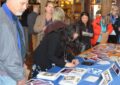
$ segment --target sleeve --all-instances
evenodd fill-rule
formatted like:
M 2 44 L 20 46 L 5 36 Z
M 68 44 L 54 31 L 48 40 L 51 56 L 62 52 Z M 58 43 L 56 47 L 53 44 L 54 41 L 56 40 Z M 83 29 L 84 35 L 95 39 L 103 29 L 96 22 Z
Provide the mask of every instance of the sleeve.
M 65 65 L 64 57 L 62 55 L 61 58 L 57 58 L 59 57 L 55 56 L 56 52 L 55 54 L 56 50 L 60 50 L 58 49 L 57 48 L 57 47 L 60 43 L 59 36 L 55 35 L 57 36 L 51 35 L 50 35 L 49 39 L 50 37 L 50 39 L 48 43 L 48 54 L 49 60 L 53 62 L 54 64 L 55 62 L 55 65 L 62 67 L 66 66 Z
M 107 32 L 110 34 L 113 30 L 113 28 L 112 24 L 108 24 L 107 28 Z
M 33 32 L 33 28 L 36 20 L 36 18 L 35 18 L 30 15 L 27 17 L 28 30 L 32 30 L 30 31 Z
M 38 16 L 37 16 L 34 27 L 33 30 L 34 28 L 34 32 L 38 33 L 41 32 L 43 27 L 44 27 L 40 21 L 41 19 L 41 15 L 40 15 Z
M 0 27 L 0 61 L 2 64 L 3 69 L 4 67 L 5 72 L 7 72 L 8 76 L 9 76 L 15 80 L 16 81 L 21 80 L 23 79 L 25 75 L 24 76 L 23 62 L 22 58 L 19 52 L 18 53 L 18 48 L 16 48 L 16 43 L 12 34 L 10 30 L 9 31 L 9 27 L 5 24 L 1 24 Z
M 100 27 L 97 23 L 96 21 L 93 21 L 92 25 L 93 27 L 93 31 L 95 35 L 100 35 L 100 31 L 97 29 L 100 29 Z

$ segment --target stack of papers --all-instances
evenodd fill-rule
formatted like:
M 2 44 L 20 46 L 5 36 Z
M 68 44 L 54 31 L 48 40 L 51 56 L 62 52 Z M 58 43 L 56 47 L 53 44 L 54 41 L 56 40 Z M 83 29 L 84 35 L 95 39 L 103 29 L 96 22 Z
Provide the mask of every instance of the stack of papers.
M 54 85 L 51 81 L 47 81 L 39 79 L 33 79 L 29 80 L 26 84 L 27 85 Z
M 43 79 L 52 80 L 53 81 L 57 79 L 60 75 L 59 73 L 54 73 L 44 72 L 40 72 L 37 76 L 37 78 Z
M 66 76 L 68 75 L 64 76 L 64 78 L 58 83 L 61 85 L 77 85 L 81 79 L 81 77 L 75 76 L 68 76 L 70 75 Z

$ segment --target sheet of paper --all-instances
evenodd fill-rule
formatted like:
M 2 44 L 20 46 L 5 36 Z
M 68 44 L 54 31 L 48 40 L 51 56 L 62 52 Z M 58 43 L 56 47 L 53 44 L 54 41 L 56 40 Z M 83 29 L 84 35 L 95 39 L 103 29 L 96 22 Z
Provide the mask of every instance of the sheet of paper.
M 105 65 L 107 65 L 111 63 L 108 61 L 102 61 L 104 60 L 100 61 L 96 64 Z
M 84 80 L 91 82 L 95 82 L 100 78 L 95 76 L 94 76 L 90 76 L 88 77 Z

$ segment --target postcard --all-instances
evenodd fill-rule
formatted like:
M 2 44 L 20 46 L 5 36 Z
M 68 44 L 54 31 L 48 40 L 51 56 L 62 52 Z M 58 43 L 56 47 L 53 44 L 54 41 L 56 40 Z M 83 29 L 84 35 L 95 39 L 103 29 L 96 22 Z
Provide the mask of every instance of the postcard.
M 27 85 L 54 85 L 51 81 L 47 81 L 39 79 L 33 79 L 29 80 L 26 84 Z
M 109 69 L 105 71 L 102 73 L 103 80 L 104 78 L 107 83 L 108 85 L 113 79 L 109 70 Z
M 113 64 L 112 68 L 117 75 L 119 76 L 120 74 L 120 70 L 118 66 L 114 64 Z
M 90 76 L 85 79 L 85 80 L 90 82 L 94 82 L 93 83 L 97 81 L 99 78 L 99 77 L 94 76 Z
M 63 79 L 58 83 L 61 85 L 77 85 L 81 79 L 81 77 L 75 76 L 65 75 Z
M 108 85 L 107 81 L 106 80 L 102 78 L 102 79 L 99 84 L 100 85 Z
M 103 70 L 95 68 L 90 68 L 88 72 L 95 75 L 100 75 L 103 71 Z
M 50 80 L 56 80 L 60 75 L 60 73 L 54 73 L 44 72 L 40 72 L 37 76 L 37 78 Z
M 70 75 L 81 76 L 81 77 L 85 75 L 85 72 L 86 74 L 88 70 L 84 68 L 75 68 L 68 74 Z
M 59 72 L 62 74 L 67 74 L 71 72 L 74 68 L 64 68 Z

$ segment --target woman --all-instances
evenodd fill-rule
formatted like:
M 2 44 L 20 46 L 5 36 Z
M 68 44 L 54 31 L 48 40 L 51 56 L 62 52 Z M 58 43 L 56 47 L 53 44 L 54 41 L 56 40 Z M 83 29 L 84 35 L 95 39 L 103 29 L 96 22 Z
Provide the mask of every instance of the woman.
M 63 23 L 65 16 L 64 12 L 61 8 L 57 7 L 58 8 L 55 8 L 52 19 L 53 19 L 53 22 L 47 26 L 46 30 L 45 31 L 45 36 L 44 36 L 42 41 L 41 42 L 41 43 L 35 51 L 34 55 L 33 59 L 34 57 L 34 61 L 33 70 L 32 77 L 35 77 L 38 73 L 40 71 L 46 71 L 46 70 L 51 68 L 53 66 L 51 65 L 56 65 L 62 67 L 66 66 L 67 67 L 72 67 L 76 66 L 79 62 L 76 60 L 70 57 L 71 58 L 67 58 L 65 55 L 65 45 L 64 34 L 65 26 L 67 26 Z M 66 63 L 66 60 L 69 60 L 69 62 L 67 61 Z
M 37 38 L 36 42 L 37 41 L 35 44 L 34 49 L 38 47 L 37 46 L 41 43 L 40 42 L 42 39 L 44 35 L 44 30 L 45 30 L 47 25 L 49 25 L 52 21 L 52 16 L 54 9 L 54 3 L 50 1 L 49 0 L 46 4 L 45 9 L 45 14 L 42 14 L 37 17 L 34 27 L 34 32 L 37 33 L 38 33 Z
M 99 43 L 103 43 L 107 42 L 108 38 L 107 36 L 112 32 L 113 28 L 111 23 L 106 24 L 105 17 L 100 16 L 98 17 L 93 21 L 92 26 L 93 24 L 94 35 L 92 39 L 91 38 L 91 42 L 93 46 L 99 44 Z M 104 37 L 105 37 L 105 38 L 104 39 Z
M 93 35 L 93 30 L 91 25 L 90 22 L 89 14 L 85 12 L 82 12 L 80 18 L 80 19 L 77 23 L 69 25 L 67 28 L 66 35 L 68 36 L 67 39 L 68 39 L 67 42 L 67 50 L 68 50 L 67 54 L 70 56 L 77 55 L 86 50 L 90 48 L 91 48 L 91 38 Z
M 85 47 L 85 50 L 89 49 L 90 47 L 91 49 L 91 37 L 93 37 L 93 30 L 92 26 L 90 22 L 90 18 L 88 13 L 86 12 L 82 12 L 80 17 L 80 21 L 78 22 L 79 28 L 80 33 L 81 31 L 81 37 L 79 38 L 80 42 L 84 43 Z
M 119 43 L 120 45 L 120 22 L 119 9 L 116 5 L 113 5 L 111 9 L 110 19 L 112 23 L 113 27 L 113 31 L 112 32 L 109 36 L 108 42 L 111 43 Z

